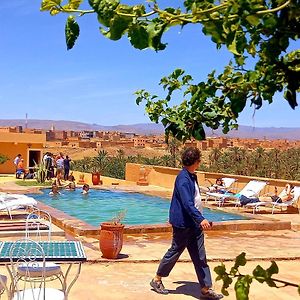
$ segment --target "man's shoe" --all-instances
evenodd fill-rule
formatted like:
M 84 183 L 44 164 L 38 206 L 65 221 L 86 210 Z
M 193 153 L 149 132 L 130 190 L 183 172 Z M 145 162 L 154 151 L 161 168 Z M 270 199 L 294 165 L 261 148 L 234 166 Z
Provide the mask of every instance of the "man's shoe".
M 200 299 L 207 300 L 218 300 L 223 298 L 224 296 L 221 294 L 216 293 L 215 291 L 210 288 L 206 293 L 204 293 L 200 292 Z
M 170 292 L 166 289 L 165 288 L 162 282 L 163 281 L 155 281 L 153 278 L 152 281 L 151 280 L 150 285 L 154 290 L 155 291 L 160 294 L 165 294 L 165 295 L 169 293 Z

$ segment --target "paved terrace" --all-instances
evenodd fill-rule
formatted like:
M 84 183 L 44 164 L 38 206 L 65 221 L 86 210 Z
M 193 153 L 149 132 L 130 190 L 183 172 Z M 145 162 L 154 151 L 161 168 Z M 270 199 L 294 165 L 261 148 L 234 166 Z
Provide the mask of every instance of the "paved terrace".
M 164 282 L 170 293 L 166 296 L 157 294 L 150 290 L 149 282 L 155 273 L 159 261 L 169 246 L 171 238 L 170 233 L 156 234 L 126 235 L 123 248 L 119 259 L 114 261 L 102 259 L 97 239 L 67 235 L 63 237 L 58 234 L 54 239 L 77 239 L 83 242 L 88 259 L 87 263 L 83 264 L 81 275 L 71 291 L 69 299 L 76 300 L 83 299 L 87 300 L 134 299 L 142 298 L 143 300 L 150 299 L 199 299 L 199 292 L 193 267 L 186 252 L 182 256 L 169 277 Z M 216 277 L 212 269 L 223 261 L 229 269 L 233 264 L 232 259 L 243 251 L 247 252 L 248 264 L 242 269 L 244 273 L 250 272 L 259 264 L 267 268 L 273 258 L 278 263 L 280 272 L 278 278 L 300 284 L 300 234 L 299 230 L 300 218 L 299 214 L 278 214 L 272 215 L 267 211 L 262 214 L 263 218 L 274 218 L 281 220 L 291 221 L 293 226 L 291 230 L 261 231 L 254 230 L 242 231 L 207 231 L 206 236 L 206 247 L 213 277 Z M 265 284 L 259 284 L 255 282 L 251 285 L 250 294 L 250 300 L 262 299 L 300 299 L 295 288 L 287 287 L 278 289 L 269 287 Z M 15 185 L 6 183 L 1 185 L 2 189 L 16 191 Z M 231 288 L 229 297 L 224 299 L 235 299 L 233 288 Z M 214 287 L 220 291 L 221 282 L 215 282 Z M 156 191 L 161 194 L 161 188 L 152 188 Z M 5 269 L 1 267 L 0 272 L 5 274 Z M 6 240 L 9 238 L 3 236 L 0 240 Z M 146 187 L 144 191 L 151 189 L 151 187 Z M 21 189 L 23 193 L 28 188 Z

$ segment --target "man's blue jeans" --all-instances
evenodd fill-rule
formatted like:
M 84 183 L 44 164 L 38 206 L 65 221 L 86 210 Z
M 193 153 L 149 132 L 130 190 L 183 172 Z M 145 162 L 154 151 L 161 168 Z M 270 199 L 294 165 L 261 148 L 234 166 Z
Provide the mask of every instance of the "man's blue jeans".
M 157 271 L 157 275 L 163 277 L 167 277 L 170 273 L 183 251 L 184 251 L 186 247 L 188 251 L 194 265 L 198 280 L 201 288 L 204 287 L 212 287 L 212 282 L 211 275 L 209 267 L 207 263 L 206 254 L 204 244 L 204 235 L 201 229 L 196 227 L 192 228 L 178 228 L 173 226 L 173 237 L 172 244 L 170 248 L 166 253 L 162 259 L 160 263 Z

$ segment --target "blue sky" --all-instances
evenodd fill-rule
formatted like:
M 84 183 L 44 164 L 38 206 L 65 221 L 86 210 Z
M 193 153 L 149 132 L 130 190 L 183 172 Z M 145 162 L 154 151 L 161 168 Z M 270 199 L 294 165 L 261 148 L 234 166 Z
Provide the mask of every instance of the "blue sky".
M 167 50 L 157 53 L 150 50 L 137 50 L 130 46 L 126 37 L 116 43 L 106 39 L 99 32 L 95 16 L 87 15 L 78 19 L 81 31 L 80 36 L 74 48 L 70 52 L 66 50 L 64 31 L 66 15 L 51 17 L 48 13 L 39 11 L 40 0 L 0 0 L 0 35 L 1 39 L 0 52 L 0 119 L 24 119 L 27 112 L 29 119 L 41 119 L 70 120 L 105 125 L 132 124 L 149 122 L 143 107 L 135 104 L 134 91 L 143 88 L 153 93 L 161 93 L 158 83 L 160 78 L 170 73 L 176 68 L 184 68 L 197 79 L 202 81 L 212 69 L 221 70 L 231 57 L 227 51 L 217 51 L 208 37 L 204 37 L 199 26 L 189 26 L 180 31 L 179 27 L 168 32 L 164 39 L 168 44 Z M 300 109 L 292 110 L 281 95 L 277 95 L 272 106 L 265 103 L 263 108 L 255 112 L 253 118 L 253 109 L 248 106 L 239 119 L 239 124 L 260 127 L 300 127 Z

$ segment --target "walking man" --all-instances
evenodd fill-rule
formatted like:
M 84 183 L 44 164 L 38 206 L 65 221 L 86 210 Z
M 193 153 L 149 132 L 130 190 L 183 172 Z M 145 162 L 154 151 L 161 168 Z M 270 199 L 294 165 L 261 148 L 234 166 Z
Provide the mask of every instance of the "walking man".
M 162 277 L 167 277 L 170 273 L 183 251 L 186 247 L 194 265 L 197 276 L 200 286 L 200 299 L 212 299 L 217 300 L 223 298 L 223 294 L 217 294 L 212 288 L 212 282 L 210 269 L 207 263 L 204 242 L 204 229 L 210 229 L 211 225 L 204 217 L 200 211 L 194 205 L 201 199 L 197 179 L 195 172 L 199 165 L 201 153 L 197 148 L 187 148 L 182 155 L 182 160 L 183 168 L 177 176 L 170 207 L 169 216 L 169 221 L 173 228 L 173 234 L 171 246 L 162 259 L 160 263 L 156 274 L 150 283 L 151 287 L 158 293 L 163 294 L 168 294 L 168 290 L 164 286 L 162 282 Z

